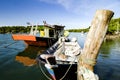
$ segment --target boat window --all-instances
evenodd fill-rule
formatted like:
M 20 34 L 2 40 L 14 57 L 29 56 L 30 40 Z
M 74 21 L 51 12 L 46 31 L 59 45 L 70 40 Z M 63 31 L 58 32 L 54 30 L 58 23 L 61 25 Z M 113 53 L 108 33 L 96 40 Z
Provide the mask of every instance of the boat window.
M 54 37 L 54 30 L 52 29 L 49 30 L 49 35 L 50 37 Z

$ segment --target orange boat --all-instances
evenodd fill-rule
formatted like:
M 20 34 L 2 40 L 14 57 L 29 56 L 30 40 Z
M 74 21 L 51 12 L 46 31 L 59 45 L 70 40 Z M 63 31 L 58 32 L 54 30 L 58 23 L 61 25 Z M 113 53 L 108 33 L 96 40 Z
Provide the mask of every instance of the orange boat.
M 64 34 L 64 27 L 66 26 L 56 25 L 50 25 L 46 24 L 46 21 L 44 24 L 44 29 L 39 31 L 37 29 L 38 26 L 35 27 L 35 29 L 33 25 L 31 28 L 30 34 L 12 34 L 13 41 L 14 40 L 23 40 L 27 45 L 40 46 L 49 47 L 55 43 L 58 39 L 58 38 L 63 36 Z
M 31 35 L 27 35 L 17 34 L 13 34 L 12 37 L 14 40 L 22 40 L 28 45 L 41 46 L 51 46 L 53 44 L 58 40 L 54 38 L 43 37 L 39 37 Z

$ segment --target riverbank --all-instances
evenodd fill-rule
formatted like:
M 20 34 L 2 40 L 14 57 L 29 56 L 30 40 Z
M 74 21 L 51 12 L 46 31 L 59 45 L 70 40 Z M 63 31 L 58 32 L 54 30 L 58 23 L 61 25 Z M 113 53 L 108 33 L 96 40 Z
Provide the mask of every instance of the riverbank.
M 116 34 L 112 35 L 106 35 L 106 37 L 104 38 L 109 39 L 113 39 L 120 38 L 120 34 Z

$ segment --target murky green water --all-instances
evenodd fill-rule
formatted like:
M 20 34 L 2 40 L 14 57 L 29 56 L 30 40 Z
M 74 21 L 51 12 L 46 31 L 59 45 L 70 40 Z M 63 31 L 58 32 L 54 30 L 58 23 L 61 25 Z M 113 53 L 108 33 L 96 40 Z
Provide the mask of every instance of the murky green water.
M 37 54 L 45 50 L 47 48 L 39 47 L 30 47 L 26 48 L 23 41 L 16 41 L 18 42 L 13 41 L 10 34 L 0 34 L 0 80 L 47 80 L 47 79 L 42 73 L 38 65 L 32 65 L 35 64 L 34 58 L 35 59 L 37 55 Z M 111 40 L 104 42 L 100 50 L 100 54 L 99 54 L 97 63 L 95 67 L 95 74 L 96 72 L 99 76 L 100 80 L 119 80 L 120 78 L 120 44 L 120 39 L 114 39 L 116 40 Z M 71 32 L 70 37 L 77 37 L 80 45 L 81 45 L 82 48 L 84 45 L 85 37 L 86 39 L 86 34 L 76 33 L 72 33 Z

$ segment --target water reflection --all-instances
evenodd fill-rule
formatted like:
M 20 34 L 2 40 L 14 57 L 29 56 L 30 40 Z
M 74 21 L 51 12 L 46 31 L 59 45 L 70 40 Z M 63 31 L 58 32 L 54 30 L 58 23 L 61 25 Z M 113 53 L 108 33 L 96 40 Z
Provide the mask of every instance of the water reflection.
M 95 71 L 99 76 L 100 80 L 119 80 L 120 78 L 120 74 L 119 76 L 120 68 L 119 70 L 120 64 L 120 57 L 119 59 L 120 55 L 120 39 L 117 39 L 113 40 L 108 40 L 102 44 L 100 51 L 100 53 L 98 57 L 98 61 L 95 67 Z
M 17 55 L 16 56 L 15 60 L 18 62 L 23 64 L 23 65 L 28 67 L 29 66 L 35 67 L 38 69 L 34 71 L 33 74 L 37 74 L 33 76 L 36 77 L 34 76 L 39 75 L 39 78 L 35 79 L 38 80 L 48 80 L 44 74 L 43 75 L 42 69 L 46 75 L 51 78 L 50 74 L 48 72 L 45 67 L 41 64 L 38 64 L 37 63 L 36 60 L 35 61 L 37 55 L 41 53 L 48 48 L 46 47 L 42 47 L 28 46 L 25 50 L 21 52 Z M 36 72 L 39 72 L 39 74 L 34 73 Z M 36 64 L 38 65 L 36 67 Z M 32 70 L 34 70 L 33 68 Z M 29 78 L 28 80 L 30 80 Z
M 28 46 L 25 50 L 21 52 L 17 55 L 16 56 L 15 60 L 21 63 L 25 66 L 31 66 L 35 64 L 36 64 L 36 60 L 35 59 L 38 54 L 43 52 L 46 48 L 47 47 L 38 47 L 32 46 Z
M 110 56 L 109 53 L 110 55 L 111 49 L 114 45 L 115 43 L 115 42 L 111 40 L 107 40 L 104 42 L 103 43 L 100 49 L 100 54 L 99 55 L 103 57 L 101 58 L 105 58 L 106 56 L 106 58 Z
M 100 48 L 100 55 L 102 55 L 103 57 L 109 57 L 111 52 L 113 52 L 114 50 L 115 52 L 118 51 L 119 53 L 120 49 L 118 49 L 120 47 L 120 43 L 119 42 L 120 42 L 120 39 L 116 39 L 116 40 L 106 40 L 105 42 L 103 42 L 102 46 L 101 46 L 101 48 Z M 115 50 L 117 50 L 115 51 Z

